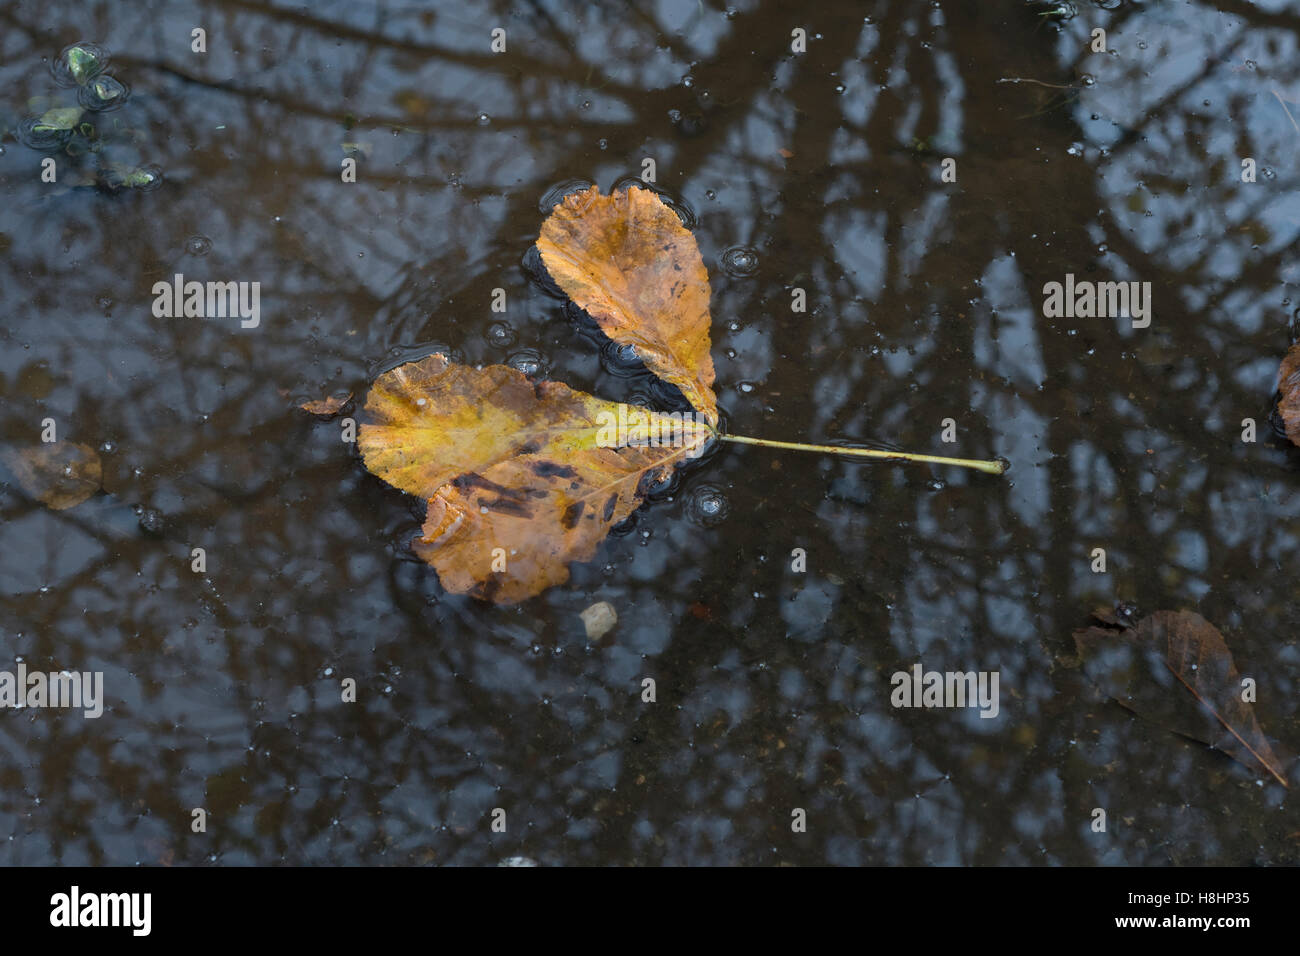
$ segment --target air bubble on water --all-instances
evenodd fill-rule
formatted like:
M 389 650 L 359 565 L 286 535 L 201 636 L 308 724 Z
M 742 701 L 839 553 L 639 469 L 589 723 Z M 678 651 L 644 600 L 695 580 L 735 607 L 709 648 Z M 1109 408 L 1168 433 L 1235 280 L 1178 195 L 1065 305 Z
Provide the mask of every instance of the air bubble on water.
M 736 350 L 731 348 L 725 348 L 724 351 L 724 355 L 729 359 L 735 359 L 737 355 Z
M 709 527 L 719 524 L 726 518 L 728 511 L 728 502 L 722 490 L 710 485 L 703 485 L 691 491 L 686 501 L 686 511 L 689 519 L 698 525 Z
M 105 454 L 112 454 L 116 449 L 115 444 L 111 441 L 104 441 L 99 448 L 100 451 Z
M 477 123 L 481 126 L 486 126 L 490 124 L 492 118 L 485 112 L 480 112 L 477 116 Z
M 834 91 L 838 94 L 842 94 L 846 92 L 846 88 L 844 84 L 835 84 Z
M 742 381 L 736 385 L 737 390 L 744 394 L 751 394 L 755 389 L 754 383 Z
M 744 246 L 734 246 L 729 248 L 722 253 L 721 259 L 724 270 L 734 277 L 747 277 L 753 275 L 759 268 L 759 257 L 756 251 L 750 247 Z
M 710 189 L 705 191 L 706 198 L 711 200 L 716 198 L 716 194 L 714 190 Z
M 1084 147 L 1082 143 L 1076 143 L 1071 144 L 1067 149 L 1067 153 L 1072 156 L 1079 156 L 1083 155 Z
M 689 88 L 693 87 L 694 83 L 694 79 L 689 75 L 687 75 L 682 78 L 681 82 L 683 86 Z
M 540 353 L 531 349 L 525 349 L 514 354 L 507 359 L 507 364 L 528 376 L 536 376 L 544 373 L 544 363 Z
M 1263 167 L 1262 174 L 1265 178 L 1271 180 L 1276 178 L 1276 171 L 1271 167 Z
M 598 142 L 598 148 L 601 150 L 606 150 L 608 146 L 608 142 L 605 138 L 601 138 Z
M 1139 41 L 1138 46 L 1139 49 L 1144 50 L 1148 48 L 1148 43 L 1145 41 Z
M 926 482 L 926 486 L 931 490 L 936 491 L 942 491 L 947 487 L 946 483 L 940 479 L 932 479 Z
M 201 257 L 206 255 L 211 251 L 213 244 L 211 239 L 201 234 L 197 234 L 187 239 L 185 245 L 186 252 L 192 256 Z
M 1096 81 L 1095 77 L 1090 74 L 1085 73 L 1080 76 L 1080 81 L 1083 86 L 1090 87 L 1095 85 Z
M 485 332 L 485 338 L 490 345 L 501 348 L 507 348 L 513 346 L 517 339 L 517 334 L 511 325 L 503 320 L 491 324 Z

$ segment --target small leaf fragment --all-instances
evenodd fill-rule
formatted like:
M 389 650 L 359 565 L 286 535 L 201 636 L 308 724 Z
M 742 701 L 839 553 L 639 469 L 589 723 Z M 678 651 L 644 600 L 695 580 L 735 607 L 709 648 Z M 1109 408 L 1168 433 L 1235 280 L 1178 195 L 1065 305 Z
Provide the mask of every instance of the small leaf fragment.
M 354 395 L 351 391 L 345 396 L 329 396 L 323 399 L 314 400 L 303 403 L 300 407 L 311 414 L 326 417 L 335 416 Z
M 66 107 L 51 109 L 45 112 L 38 120 L 33 128 L 35 132 L 39 133 L 70 130 L 74 128 L 83 112 L 82 107 Z
M 20 449 L 5 449 L 3 456 L 5 463 L 13 472 L 19 484 L 27 494 L 54 510 L 65 510 L 83 502 L 96 493 L 102 487 L 102 464 L 98 453 L 87 445 L 61 441 Z

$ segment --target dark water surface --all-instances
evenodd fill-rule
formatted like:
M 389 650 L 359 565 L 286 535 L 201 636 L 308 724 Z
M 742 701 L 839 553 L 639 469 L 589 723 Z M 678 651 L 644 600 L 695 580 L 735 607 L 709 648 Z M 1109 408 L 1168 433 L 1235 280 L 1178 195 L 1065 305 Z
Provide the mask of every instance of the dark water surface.
M 1278 744 L 1299 745 L 1300 457 L 1266 427 L 1275 372 L 1298 311 L 1300 15 L 1290 3 L 780 2 L 526 3 L 19 2 L 0 6 L 0 442 L 28 447 L 51 416 L 64 438 L 101 449 L 105 492 L 65 512 L 47 509 L 0 472 L 0 668 L 103 670 L 107 705 L 99 720 L 57 710 L 0 710 L 0 863 L 494 863 L 519 855 L 541 863 L 1121 864 L 1296 862 L 1300 815 L 1281 785 L 1102 699 L 1080 671 L 1070 634 L 1097 604 L 1196 610 L 1221 628 L 1242 672 L 1259 680 L 1259 722 Z M 1013 462 L 1005 479 L 927 466 L 872 465 L 730 445 L 688 470 L 563 586 L 512 609 L 447 594 L 408 549 L 423 507 L 367 474 L 339 427 L 297 409 L 307 399 L 364 390 L 378 372 L 441 348 L 468 362 L 536 361 L 544 374 L 606 398 L 669 405 L 649 373 L 625 370 L 527 268 L 548 193 L 575 179 L 611 187 L 650 157 L 660 186 L 693 220 L 713 285 L 713 350 L 725 423 L 736 433 L 802 441 L 846 441 Z M 81 186 L 97 158 L 37 151 L 18 138 L 32 98 L 60 95 L 49 62 L 81 39 L 104 44 L 131 98 L 101 120 L 116 163 L 161 167 L 157 189 Z M 889 676 L 920 661 L 926 669 L 1000 672 L 1001 712 L 893 709 Z M 1042 287 L 1065 277 L 1151 282 L 1155 320 L 1043 318 Z M 152 284 L 180 272 L 188 279 L 260 282 L 260 320 L 154 317 Z M 590 645 L 578 614 L 599 600 L 618 610 L 612 640 Z M 358 158 L 358 182 L 340 182 L 345 148 Z M 58 183 L 40 182 L 44 156 L 58 156 Z M 1087 49 L 1093 28 L 1106 29 L 1109 53 Z M 208 53 L 191 53 L 192 28 L 206 28 Z M 957 183 L 940 182 L 942 158 L 957 159 Z M 1259 442 L 1242 443 L 1242 418 L 1258 421 Z M 1258 182 L 1240 182 L 1243 157 L 1257 160 Z M 806 289 L 808 312 L 791 313 L 792 288 Z M 190 571 L 192 548 L 206 549 L 207 573 Z M 807 53 L 791 53 L 792 29 L 807 30 Z M 1107 549 L 1107 574 L 1089 568 L 1095 547 Z M 351 677 L 359 700 L 342 704 L 339 681 Z M 506 833 L 489 831 L 493 808 L 507 811 Z M 792 549 L 806 549 L 807 573 L 791 571 Z M 207 833 L 190 832 L 196 807 L 208 812 Z

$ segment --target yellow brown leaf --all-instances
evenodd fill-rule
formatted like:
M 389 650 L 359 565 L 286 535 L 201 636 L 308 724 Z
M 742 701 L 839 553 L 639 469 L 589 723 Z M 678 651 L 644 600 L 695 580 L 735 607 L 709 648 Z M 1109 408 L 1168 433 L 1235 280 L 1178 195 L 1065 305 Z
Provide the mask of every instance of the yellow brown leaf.
M 633 512 L 656 480 L 701 451 L 713 433 L 711 426 L 691 415 L 670 415 L 600 399 L 556 382 L 535 382 L 509 366 L 466 367 L 435 355 L 390 371 L 377 380 L 368 396 L 358 441 L 367 468 L 391 485 L 429 500 L 426 524 L 413 549 L 437 570 L 445 589 L 501 603 L 518 602 L 568 578 L 568 562 L 590 560 L 610 529 Z
M 710 352 L 709 278 L 694 237 L 654 192 L 634 187 L 605 196 L 594 186 L 566 197 L 544 223 L 537 245 L 550 276 L 576 304 L 588 312 L 614 342 L 632 346 L 649 370 L 680 389 L 687 400 L 713 424 L 718 422 L 716 398 L 712 389 L 716 374 Z

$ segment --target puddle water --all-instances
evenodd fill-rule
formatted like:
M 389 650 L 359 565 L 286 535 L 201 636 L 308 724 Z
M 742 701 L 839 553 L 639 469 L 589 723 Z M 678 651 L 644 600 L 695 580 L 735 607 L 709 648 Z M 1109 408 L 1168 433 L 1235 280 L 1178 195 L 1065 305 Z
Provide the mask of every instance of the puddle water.
M 0 669 L 103 672 L 104 713 L 0 709 L 0 863 L 492 863 L 1115 864 L 1296 862 L 1300 824 L 1280 785 L 1104 701 L 1080 673 L 1070 633 L 1099 605 L 1196 610 L 1222 630 L 1242 673 L 1257 678 L 1259 723 L 1277 744 L 1298 746 L 1300 457 L 1266 428 L 1275 374 L 1300 312 L 1297 48 L 1289 5 L 977 4 L 671 0 L 619 13 L 573 4 L 318 4 L 303 10 L 175 3 L 143 23 L 109 3 L 15 2 L 0 11 L 0 443 L 24 448 L 54 419 L 60 437 L 100 451 L 104 492 L 63 511 L 46 507 L 0 473 Z M 447 594 L 409 548 L 424 508 L 365 473 L 341 423 L 299 410 L 304 399 L 364 394 L 379 371 L 441 350 L 467 363 L 510 362 L 604 397 L 681 410 L 681 402 L 541 282 L 532 247 L 545 205 L 585 185 L 634 182 L 652 166 L 657 186 L 695 231 L 712 280 L 713 348 L 724 427 L 742 435 L 1011 461 L 1006 477 L 726 445 L 692 464 L 563 585 L 510 609 Z M 998 673 L 998 713 L 892 707 L 891 674 L 924 669 Z M 1150 283 L 1151 317 L 1045 317 L 1043 286 L 1071 281 Z M 257 310 L 210 318 L 159 315 L 155 283 L 256 283 Z M 108 80 L 63 75 L 49 64 L 81 40 L 102 48 Z M 617 613 L 612 631 L 590 644 L 581 613 L 602 601 Z M 206 53 L 191 50 L 190 30 L 207 26 Z M 193 809 L 206 810 L 207 834 L 191 833 Z

